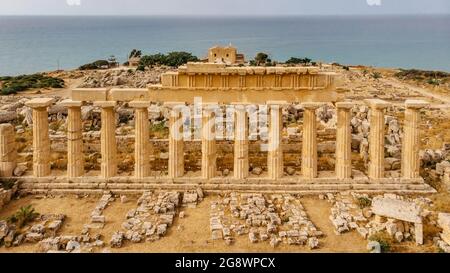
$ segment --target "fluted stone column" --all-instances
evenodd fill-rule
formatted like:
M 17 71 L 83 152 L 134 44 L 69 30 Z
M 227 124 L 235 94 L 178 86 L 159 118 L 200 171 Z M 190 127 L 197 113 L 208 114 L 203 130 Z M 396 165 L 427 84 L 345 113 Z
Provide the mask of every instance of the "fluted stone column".
M 135 177 L 139 179 L 144 178 L 149 176 L 150 172 L 150 162 L 149 157 L 150 153 L 149 128 L 149 119 L 148 108 L 150 105 L 150 101 L 131 101 L 128 106 L 135 108 Z
M 402 165 L 401 167 L 402 177 L 406 179 L 412 179 L 419 178 L 420 164 L 419 152 L 420 148 L 420 129 L 419 129 L 421 117 L 420 116 L 420 109 L 425 107 L 430 104 L 426 102 L 421 100 L 407 100 L 405 103 L 406 110 L 405 111 L 405 116 L 404 133 L 402 147 Z
M 11 177 L 15 168 L 17 164 L 17 150 L 15 138 L 15 129 L 13 125 L 9 124 L 0 124 L 0 177 Z
M 385 127 L 384 110 L 390 105 L 388 102 L 378 99 L 368 99 L 364 101 L 371 108 L 370 123 L 369 148 L 369 160 L 370 158 L 368 176 L 372 179 L 377 179 L 384 178 L 384 155 L 385 133 Z
M 354 104 L 350 102 L 336 102 L 337 116 L 337 121 L 336 144 L 336 162 L 335 167 L 336 177 L 339 179 L 346 179 L 351 178 L 352 174 L 351 151 L 351 144 L 352 140 L 351 127 L 350 120 L 351 122 L 351 110 Z
M 47 108 L 55 101 L 51 98 L 37 98 L 26 102 L 26 106 L 32 108 L 33 116 L 33 172 L 34 176 L 39 177 L 44 177 L 50 175 L 51 170 L 50 167 L 50 146 L 49 133 L 48 112 Z
M 176 178 L 184 176 L 184 147 L 183 130 L 182 107 L 184 106 L 184 102 L 170 102 L 164 104 L 171 109 L 169 120 L 169 151 L 168 170 L 168 174 L 169 178 Z
M 81 107 L 84 103 L 80 101 L 74 101 L 69 99 L 61 102 L 60 104 L 68 108 L 67 127 L 67 145 L 68 149 L 67 156 L 68 160 L 67 169 L 67 176 L 71 178 L 83 176 L 84 172 L 84 166 L 83 143 L 82 128 Z
M 234 178 L 239 179 L 244 179 L 248 177 L 249 171 L 249 160 L 248 156 L 249 150 L 249 141 L 248 136 L 249 132 L 248 127 L 249 123 L 248 120 L 248 116 L 246 106 L 241 104 L 235 104 L 235 121 L 234 154 Z
M 217 156 L 216 151 L 215 128 L 215 114 L 214 109 L 216 108 L 212 105 L 206 105 L 203 110 L 202 125 L 202 178 L 208 179 L 215 177 L 216 173 L 216 162 Z
M 302 176 L 309 179 L 317 177 L 317 158 L 318 160 L 317 151 L 317 130 L 316 113 L 316 109 L 323 105 L 320 103 L 309 102 L 307 103 L 301 103 L 304 109 L 302 149 Z
M 283 127 L 282 116 L 282 106 L 287 102 L 269 101 L 267 103 L 269 110 L 269 121 L 268 144 L 268 160 L 267 164 L 268 168 L 268 177 L 271 179 L 277 179 L 282 177 L 284 172 L 283 153 L 281 144 L 282 140 L 282 131 Z
M 115 111 L 116 101 L 98 101 L 94 102 L 94 106 L 101 107 L 101 177 L 106 178 L 114 177 L 117 173 L 117 147 L 115 134 L 116 126 Z

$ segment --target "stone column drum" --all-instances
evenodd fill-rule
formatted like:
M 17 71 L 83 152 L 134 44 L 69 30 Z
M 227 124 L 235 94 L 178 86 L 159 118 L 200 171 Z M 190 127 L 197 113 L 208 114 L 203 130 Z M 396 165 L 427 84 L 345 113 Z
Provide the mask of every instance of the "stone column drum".
M 234 178 L 239 179 L 244 179 L 248 177 L 249 171 L 249 160 L 248 156 L 249 150 L 249 141 L 248 136 L 249 132 L 248 127 L 249 123 L 248 120 L 248 116 L 245 105 L 235 104 L 235 120 L 234 155 Z
M 335 167 L 336 177 L 339 179 L 346 179 L 351 178 L 352 174 L 351 151 L 351 145 L 352 137 L 350 120 L 351 122 L 351 110 L 354 104 L 350 102 L 336 102 L 337 116 L 337 122 L 336 145 L 336 162 Z
M 267 103 L 269 107 L 269 122 L 268 145 L 268 177 L 271 179 L 277 179 L 282 177 L 284 172 L 283 154 L 282 145 L 281 147 L 283 125 L 282 120 L 282 106 L 287 102 L 273 102 L 271 101 Z
M 150 157 L 149 123 L 149 119 L 148 108 L 150 105 L 150 101 L 131 101 L 128 106 L 135 108 L 135 178 L 141 179 L 149 176 L 150 172 Z
M 169 118 L 169 151 L 168 170 L 168 174 L 169 178 L 176 178 L 184 176 L 184 149 L 183 128 L 182 109 L 184 105 L 184 102 L 172 102 L 170 103 L 165 103 L 171 110 Z
M 378 99 L 368 99 L 364 101 L 371 108 L 370 123 L 369 150 L 369 159 L 370 157 L 368 176 L 372 179 L 379 179 L 384 178 L 384 155 L 385 133 L 385 129 L 384 110 L 390 105 L 388 102 Z
M 215 177 L 216 173 L 216 162 L 217 156 L 216 151 L 215 128 L 215 114 L 214 109 L 216 108 L 212 105 L 208 105 L 203 109 L 202 126 L 202 178 L 209 179 Z
M 405 111 L 405 115 L 404 134 L 402 146 L 402 163 L 401 168 L 402 178 L 407 179 L 415 179 L 420 178 L 420 160 L 419 156 L 420 144 L 420 129 L 419 129 L 421 117 L 420 116 L 420 109 L 425 107 L 429 105 L 427 102 L 419 100 L 407 100 L 405 103 L 406 110 Z
M 302 149 L 302 177 L 311 179 L 317 177 L 317 158 L 318 160 L 317 151 L 317 133 L 316 110 L 323 104 L 319 103 L 310 102 L 308 103 L 302 103 L 304 110 Z
M 39 177 L 44 177 L 50 175 L 51 170 L 50 165 L 50 146 L 49 133 L 48 112 L 47 108 L 55 101 L 51 98 L 37 98 L 26 102 L 26 106 L 32 108 L 33 116 L 33 172 L 34 176 Z
M 11 177 L 15 168 L 17 164 L 16 159 L 17 161 L 17 151 L 15 139 L 15 129 L 13 125 L 9 124 L 0 124 L 0 177 Z
M 62 105 L 68 108 L 67 127 L 67 144 L 68 150 L 67 155 L 68 159 L 67 172 L 67 176 L 71 178 L 83 176 L 84 172 L 84 164 L 83 143 L 82 128 L 81 107 L 84 103 L 80 101 L 74 101 L 69 99 L 61 102 L 61 106 Z
M 117 147 L 115 134 L 116 126 L 115 111 L 116 101 L 95 101 L 93 106 L 101 107 L 101 177 L 106 178 L 114 177 L 117 173 Z

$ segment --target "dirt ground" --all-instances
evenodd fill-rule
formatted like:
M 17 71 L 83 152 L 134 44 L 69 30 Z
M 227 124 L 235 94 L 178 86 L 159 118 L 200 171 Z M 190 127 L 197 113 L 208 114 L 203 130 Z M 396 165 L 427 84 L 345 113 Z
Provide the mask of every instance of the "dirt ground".
M 311 251 L 307 246 L 294 246 L 282 244 L 275 248 L 271 247 L 267 241 L 254 244 L 250 242 L 247 235 L 237 236 L 235 243 L 228 247 L 223 240 L 215 241 L 211 240 L 211 233 L 209 229 L 210 202 L 219 197 L 212 195 L 207 197 L 194 208 L 182 208 L 186 215 L 183 219 L 176 217 L 173 226 L 169 228 L 168 233 L 158 241 L 138 243 L 126 242 L 122 248 L 109 248 L 109 241 L 113 233 L 120 230 L 126 214 L 131 209 L 136 208 L 137 197 L 129 195 L 127 203 L 121 203 L 118 198 L 108 206 L 103 212 L 106 217 L 106 226 L 98 232 L 102 237 L 107 249 L 112 252 L 167 253 L 202 252 L 236 252 L 240 253 L 275 252 L 363 252 L 367 252 L 366 248 L 367 242 L 355 230 L 341 235 L 335 235 L 334 229 L 328 216 L 330 215 L 331 204 L 324 200 L 319 200 L 317 196 L 301 197 L 301 201 L 310 219 L 325 235 L 320 240 L 320 248 Z M 45 198 L 34 196 L 28 196 L 18 200 L 14 200 L 0 211 L 0 219 L 4 219 L 23 206 L 31 204 L 40 214 L 51 213 L 61 213 L 67 216 L 62 229 L 57 233 L 61 235 L 75 235 L 80 234 L 84 224 L 89 223 L 90 215 L 100 197 L 93 196 L 85 197 L 67 196 L 63 197 Z M 424 246 L 417 247 L 413 243 L 407 242 L 393 245 L 393 250 L 397 252 L 436 252 L 436 250 L 429 239 Z M 25 252 L 37 252 L 37 244 L 24 244 L 18 247 L 8 248 L 0 247 L 0 253 Z M 102 248 L 95 248 L 93 252 L 101 252 Z

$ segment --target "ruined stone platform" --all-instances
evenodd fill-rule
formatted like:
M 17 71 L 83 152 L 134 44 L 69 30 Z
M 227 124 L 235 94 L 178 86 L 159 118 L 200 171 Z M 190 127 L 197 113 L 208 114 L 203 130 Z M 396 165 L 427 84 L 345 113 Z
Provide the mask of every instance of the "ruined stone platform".
M 321 176 L 317 178 L 309 179 L 294 176 L 275 179 L 250 177 L 245 179 L 221 178 L 204 179 L 199 177 L 184 177 L 180 178 L 158 177 L 148 177 L 140 179 L 131 176 L 115 177 L 106 179 L 95 176 L 90 177 L 70 178 L 58 176 L 52 176 L 40 178 L 29 176 L 19 178 L 20 184 L 19 188 L 22 193 L 40 194 L 51 193 L 79 193 L 100 194 L 106 190 L 119 194 L 141 193 L 150 190 L 178 190 L 182 191 L 193 190 L 200 187 L 206 192 L 213 193 L 220 193 L 226 191 L 232 191 L 262 193 L 280 193 L 319 194 L 332 192 L 349 191 L 372 193 L 425 194 L 435 193 L 435 190 L 421 179 L 404 179 L 398 178 L 368 179 L 365 175 L 349 179 L 340 180 L 332 176 Z

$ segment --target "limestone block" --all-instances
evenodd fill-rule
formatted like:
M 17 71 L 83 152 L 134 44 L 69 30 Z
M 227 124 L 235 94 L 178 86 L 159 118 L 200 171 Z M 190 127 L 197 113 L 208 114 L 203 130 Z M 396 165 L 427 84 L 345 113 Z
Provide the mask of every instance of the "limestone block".
M 450 167 L 450 162 L 445 160 L 441 162 L 436 164 L 436 173 L 439 175 L 444 175 L 446 168 Z
M 116 101 L 147 101 L 149 97 L 149 93 L 148 89 L 144 88 L 141 89 L 137 88 L 128 88 L 126 89 L 112 89 L 109 91 L 110 95 L 110 99 Z
M 75 101 L 106 101 L 107 97 L 108 89 L 104 88 L 97 88 L 93 89 L 87 88 L 78 88 L 72 90 L 71 98 Z
M 0 177 L 8 177 L 12 176 L 13 171 L 16 166 L 17 153 L 15 139 L 15 134 L 14 127 L 10 124 L 0 124 Z
M 438 222 L 439 226 L 443 229 L 443 233 L 441 234 L 441 238 L 448 244 L 450 244 L 450 213 L 439 213 L 438 216 Z
M 422 219 L 420 215 L 421 211 L 420 207 L 416 204 L 411 202 L 404 201 L 396 199 L 380 197 L 375 197 L 372 201 L 372 209 L 373 213 L 382 216 L 396 219 L 408 222 L 418 223 L 422 223 Z

